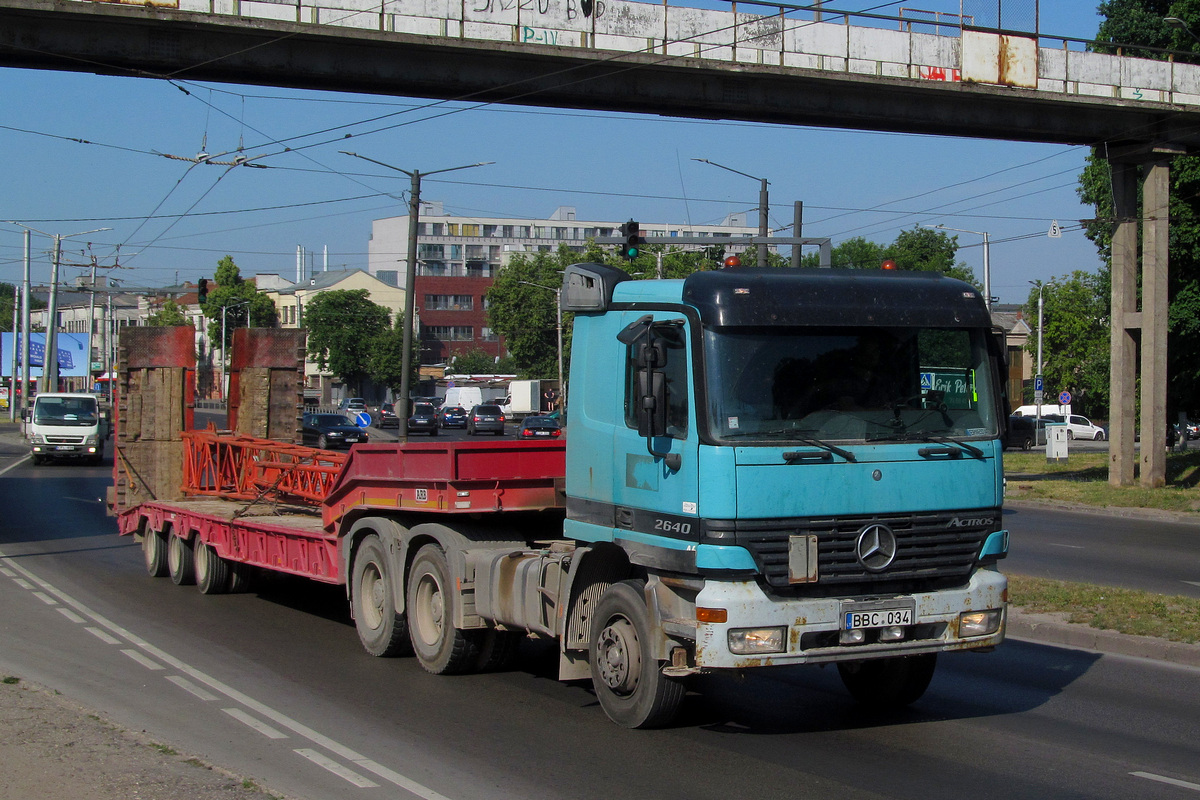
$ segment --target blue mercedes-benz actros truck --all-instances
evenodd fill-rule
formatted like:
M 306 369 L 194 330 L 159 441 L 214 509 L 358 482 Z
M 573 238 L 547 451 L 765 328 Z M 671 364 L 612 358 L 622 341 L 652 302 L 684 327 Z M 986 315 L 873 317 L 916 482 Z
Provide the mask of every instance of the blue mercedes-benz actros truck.
M 661 724 L 676 711 L 690 673 L 833 662 L 852 696 L 876 706 L 909 704 L 926 691 L 939 652 L 993 649 L 1004 637 L 1008 583 L 996 566 L 1009 547 L 1002 519 L 1002 440 L 1007 417 L 1005 344 L 976 288 L 938 274 L 879 270 L 737 268 L 696 273 L 683 280 L 635 280 L 617 268 L 578 263 L 565 271 L 561 308 L 575 314 L 571 357 L 564 534 L 575 546 L 576 582 L 568 615 L 582 620 L 564 639 L 564 677 L 573 652 L 586 662 L 600 702 L 615 722 L 634 727 Z

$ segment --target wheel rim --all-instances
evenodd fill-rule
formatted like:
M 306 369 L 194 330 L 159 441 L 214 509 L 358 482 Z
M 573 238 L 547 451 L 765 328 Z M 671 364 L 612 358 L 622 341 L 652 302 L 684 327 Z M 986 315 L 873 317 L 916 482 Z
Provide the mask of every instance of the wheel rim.
M 153 568 L 160 557 L 161 540 L 156 532 L 151 530 L 147 530 L 143 539 L 143 552 L 145 564 L 147 568 Z
M 362 600 L 360 608 L 363 618 L 369 628 L 377 629 L 382 625 L 384 618 L 384 606 L 386 599 L 386 588 L 377 565 L 372 561 L 364 569 L 359 588 L 359 595 Z
M 422 642 L 429 646 L 437 645 L 441 639 L 445 621 L 445 599 L 438 580 L 434 575 L 426 573 L 421 576 L 415 593 L 416 607 L 416 632 Z
M 172 575 L 176 574 L 180 571 L 181 555 L 181 549 L 178 543 L 178 537 L 173 537 L 168 547 L 167 556 L 168 566 Z
M 318 436 L 317 444 L 318 448 L 323 449 L 327 448 L 327 439 L 324 435 Z
M 202 585 L 207 581 L 209 573 L 208 552 L 208 547 L 202 542 L 197 542 L 194 551 L 194 571 L 197 584 Z
M 641 665 L 641 656 L 636 631 L 628 619 L 618 618 L 612 621 L 600 632 L 597 645 L 598 659 L 598 669 L 602 682 L 615 694 L 626 696 L 632 694 L 637 688 Z

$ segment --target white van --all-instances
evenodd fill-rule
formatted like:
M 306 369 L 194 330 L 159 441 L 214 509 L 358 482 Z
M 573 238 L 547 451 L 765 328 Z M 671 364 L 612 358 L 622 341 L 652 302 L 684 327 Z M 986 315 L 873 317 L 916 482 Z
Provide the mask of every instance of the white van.
M 479 387 L 452 387 L 447 390 L 444 405 L 442 406 L 447 407 L 459 406 L 469 411 L 472 408 L 483 403 L 482 392 Z
M 26 439 L 30 447 L 33 463 L 37 465 L 54 458 L 82 458 L 94 463 L 100 463 L 104 457 L 104 444 L 109 434 L 108 425 L 96 396 L 83 393 L 41 393 L 35 397 L 26 426 Z

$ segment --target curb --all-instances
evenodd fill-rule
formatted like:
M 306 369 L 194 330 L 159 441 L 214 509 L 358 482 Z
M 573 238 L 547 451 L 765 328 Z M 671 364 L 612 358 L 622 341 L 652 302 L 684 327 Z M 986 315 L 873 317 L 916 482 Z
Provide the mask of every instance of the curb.
M 1006 496 L 1003 503 L 1004 508 L 1039 508 L 1105 516 L 1200 525 L 1200 513 L 1175 511 L 1134 507 L 1106 506 L 1097 506 L 1059 501 L 1027 499 L 1016 499 Z
M 1010 606 L 1008 610 L 1006 637 L 1044 644 L 1059 645 L 1096 652 L 1145 658 L 1193 667 L 1200 667 L 1200 644 L 1189 644 L 1152 637 L 1124 634 L 1065 621 L 1066 613 L 1030 614 Z

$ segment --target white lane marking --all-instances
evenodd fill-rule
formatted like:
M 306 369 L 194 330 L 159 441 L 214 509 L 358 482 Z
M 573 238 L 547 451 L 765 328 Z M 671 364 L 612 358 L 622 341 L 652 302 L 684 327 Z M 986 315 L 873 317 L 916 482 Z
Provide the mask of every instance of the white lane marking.
M 34 591 L 33 595 L 47 605 L 54 606 L 58 605 L 57 601 L 41 591 Z
M 29 582 L 21 578 L 17 578 L 13 581 L 20 587 L 27 590 L 33 590 L 33 586 Z
M 56 610 L 70 621 L 80 625 L 86 621 L 80 616 L 73 611 L 69 609 L 61 607 L 57 607 Z
M 1 470 L 0 471 L 0 476 L 20 465 L 31 458 L 31 454 L 28 454 L 23 457 L 7 467 Z
M 128 630 L 109 620 L 35 575 L 23 566 L 10 562 L 10 566 L 79 613 L 159 659 L 169 666 L 272 721 L 296 735 L 345 759 L 424 800 L 453 800 L 380 764 L 254 699 L 170 655 L 141 639 Z M 9 558 L 0 548 L 0 559 Z M 125 650 L 128 656 L 134 651 Z
M 121 641 L 107 633 L 107 632 L 93 626 L 89 626 L 84 629 L 105 643 L 111 645 L 116 645 L 121 644 Z
M 1193 586 L 1200 587 L 1200 582 L 1192 581 L 1182 581 L 1182 582 Z
M 1085 546 L 1077 546 L 1065 544 L 1055 543 L 1048 543 L 1050 546 L 1071 549 L 1085 549 Z
M 1178 787 L 1189 789 L 1196 791 L 1200 791 L 1200 784 L 1170 778 L 1146 772 L 1132 772 L 1131 775 L 1142 778 Z
M 171 675 L 173 676 L 166 676 L 166 679 L 205 702 L 210 702 L 215 701 L 217 697 L 197 686 L 183 677 Z
M 239 708 L 224 708 L 223 711 L 244 724 L 265 736 L 272 739 L 281 739 L 288 738 L 287 735 L 255 718 Z
M 10 578 L 16 578 L 16 573 L 12 571 L 5 567 L 0 567 L 0 575 Z
M 166 668 L 159 664 L 137 650 L 129 649 L 123 649 L 121 652 L 145 667 L 151 670 L 162 670 Z
M 346 780 L 359 788 L 376 788 L 380 785 L 343 766 L 321 754 L 311 749 L 295 749 L 296 753 L 338 776 Z

